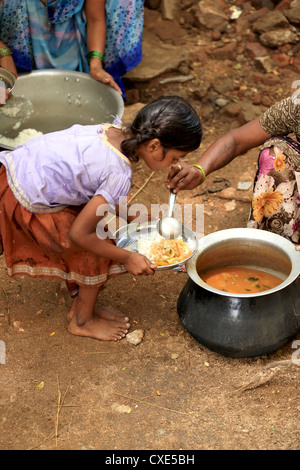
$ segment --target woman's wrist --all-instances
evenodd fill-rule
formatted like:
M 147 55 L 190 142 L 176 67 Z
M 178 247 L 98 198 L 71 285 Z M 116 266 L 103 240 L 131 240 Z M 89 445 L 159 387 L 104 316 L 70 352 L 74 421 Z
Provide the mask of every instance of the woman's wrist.
M 204 169 L 201 165 L 196 163 L 197 164 L 192 164 L 193 167 L 198 169 L 202 174 L 202 179 L 201 184 L 205 181 L 206 177 L 206 173 Z
M 87 60 L 90 65 L 90 62 L 95 59 L 100 60 L 102 62 L 104 58 L 104 53 L 100 51 L 96 50 L 92 50 L 88 52 L 87 56 Z
M 1 58 L 12 55 L 12 53 L 11 49 L 6 46 L 2 46 L 4 47 L 0 47 L 0 58 Z

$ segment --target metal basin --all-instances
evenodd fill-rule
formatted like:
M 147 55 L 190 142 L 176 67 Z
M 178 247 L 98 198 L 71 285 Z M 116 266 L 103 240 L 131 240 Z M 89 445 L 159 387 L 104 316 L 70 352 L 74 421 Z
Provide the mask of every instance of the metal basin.
M 11 92 L 14 88 L 16 83 L 16 79 L 14 75 L 10 72 L 5 69 L 1 68 L 0 69 L 0 81 L 4 83 L 5 88 L 10 88 L 11 90 Z
M 31 128 L 44 133 L 52 132 L 68 128 L 75 124 L 90 125 L 106 122 L 112 123 L 115 116 L 122 117 L 124 110 L 124 102 L 120 94 L 111 87 L 93 79 L 88 74 L 72 71 L 51 69 L 35 71 L 22 75 L 17 79 L 12 98 L 5 107 L 0 109 L 0 133 L 3 137 L 14 138 L 23 130 Z M 14 116 L 8 114 L 8 107 L 12 107 L 16 104 L 17 112 Z M 0 137 L 0 147 L 10 150 L 14 148 L 2 142 Z
M 298 277 L 300 273 L 300 252 L 296 252 L 294 245 L 282 237 L 266 231 L 251 229 L 230 229 L 213 233 L 199 240 L 199 248 L 195 256 L 188 261 L 186 265 L 187 271 L 190 278 L 179 296 L 177 307 L 180 319 L 189 333 L 202 344 L 210 349 L 226 356 L 237 357 L 248 357 L 259 356 L 272 353 L 288 342 L 300 329 L 300 281 Z M 282 283 L 275 288 L 254 294 L 233 294 L 215 289 L 204 282 L 199 274 L 202 270 L 214 267 L 230 266 L 246 266 L 268 271 L 282 278 Z

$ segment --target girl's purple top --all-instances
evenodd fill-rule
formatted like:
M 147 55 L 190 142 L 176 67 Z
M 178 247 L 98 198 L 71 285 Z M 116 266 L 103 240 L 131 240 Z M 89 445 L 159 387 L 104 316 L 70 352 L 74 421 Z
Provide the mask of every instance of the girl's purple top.
M 5 166 L 9 185 L 18 201 L 31 212 L 41 213 L 54 212 L 61 210 L 69 205 L 81 205 L 87 203 L 94 195 L 102 195 L 111 206 L 118 204 L 120 199 L 128 194 L 132 183 L 132 171 L 129 159 L 108 143 L 105 133 L 105 129 L 107 125 L 75 125 L 66 130 L 50 133 L 31 140 L 11 151 L 0 152 L 0 161 Z

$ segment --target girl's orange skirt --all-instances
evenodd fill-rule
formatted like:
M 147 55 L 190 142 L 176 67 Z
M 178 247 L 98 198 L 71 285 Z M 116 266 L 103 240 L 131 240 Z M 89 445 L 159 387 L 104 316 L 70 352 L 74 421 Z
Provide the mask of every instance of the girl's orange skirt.
M 79 247 L 72 242 L 68 235 L 70 228 L 81 209 L 77 207 L 69 207 L 59 212 L 47 214 L 41 214 L 31 213 L 18 202 L 11 190 L 7 181 L 5 168 L 3 165 L 0 170 L 0 255 L 3 249 L 9 276 L 22 275 L 27 275 L 34 278 L 53 278 L 65 280 L 71 295 L 76 295 L 79 286 L 101 287 L 111 277 L 126 272 L 124 267 L 106 258 L 98 256 Z M 114 243 L 111 239 L 106 243 Z

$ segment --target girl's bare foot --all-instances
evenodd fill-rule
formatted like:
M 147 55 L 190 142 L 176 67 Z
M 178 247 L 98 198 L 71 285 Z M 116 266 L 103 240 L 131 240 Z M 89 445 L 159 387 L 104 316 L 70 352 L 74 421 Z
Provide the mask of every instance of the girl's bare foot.
M 67 321 L 71 321 L 72 318 L 76 310 L 78 299 L 77 295 L 73 300 L 71 307 L 68 313 L 67 314 Z
M 97 307 L 97 305 L 94 310 L 94 314 L 100 318 L 102 319 L 114 321 L 123 320 L 128 323 L 129 319 L 129 318 L 125 316 L 122 312 L 115 308 L 110 306 L 101 306 Z
M 74 313 L 68 327 L 69 332 L 75 335 L 88 337 L 100 340 L 112 341 L 116 341 L 124 338 L 130 328 L 130 324 L 125 321 L 120 316 L 118 320 L 106 320 L 94 315 L 88 320 L 83 324 L 79 321 L 76 313 Z
M 129 319 L 129 318 L 122 313 L 122 312 L 115 308 L 110 306 L 104 307 L 106 306 L 98 306 L 100 307 L 95 307 L 94 311 L 94 315 L 101 319 L 113 321 L 122 320 L 128 323 Z M 76 310 L 78 297 L 77 299 L 77 296 L 73 301 L 72 305 L 67 315 L 67 320 L 70 322 Z

